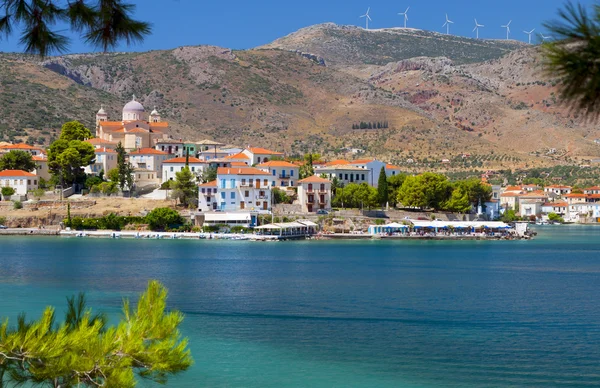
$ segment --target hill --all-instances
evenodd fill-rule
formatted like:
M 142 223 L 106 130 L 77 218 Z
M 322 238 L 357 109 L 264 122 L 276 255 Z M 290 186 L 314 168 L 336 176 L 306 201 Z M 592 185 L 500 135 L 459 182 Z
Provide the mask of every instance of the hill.
M 323 58 L 328 65 L 340 67 L 365 64 L 370 65 L 384 65 L 391 62 L 417 57 L 447 57 L 457 64 L 475 63 L 498 58 L 513 50 L 524 47 L 524 43 L 514 41 L 474 39 L 428 31 L 414 29 L 396 28 L 369 30 L 353 26 L 342 26 L 331 23 L 326 23 L 301 29 L 262 47 L 266 49 L 280 49 L 304 52 L 313 54 Z

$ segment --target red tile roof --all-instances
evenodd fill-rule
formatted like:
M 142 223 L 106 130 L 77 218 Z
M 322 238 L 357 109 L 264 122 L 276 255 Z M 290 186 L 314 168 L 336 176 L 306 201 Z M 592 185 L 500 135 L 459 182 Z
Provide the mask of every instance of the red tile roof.
M 325 166 L 331 166 L 342 165 L 346 165 L 350 164 L 350 162 L 346 160 L 338 159 L 339 160 L 335 160 L 325 163 Z
M 3 149 L 8 149 L 27 150 L 37 150 L 42 151 L 41 148 L 37 147 L 35 147 L 22 143 L 18 143 L 20 144 L 14 144 L 1 146 L 0 148 Z
M 374 159 L 359 159 L 351 161 L 350 160 L 350 164 L 366 164 L 374 161 Z
M 584 198 L 588 196 L 585 194 L 573 193 L 563 196 L 566 198 Z
M 292 163 L 285 161 L 267 161 L 269 162 L 259 164 L 257 167 L 283 167 L 298 168 L 298 166 Z
M 298 183 L 332 183 L 329 180 L 316 175 L 314 175 L 298 181 Z
M 231 167 L 241 167 L 245 168 L 249 167 L 247 163 L 243 162 L 234 161 L 232 162 L 227 162 L 230 163 Z
M 226 156 L 225 159 L 244 159 L 249 160 L 250 158 L 245 154 L 241 152 L 240 153 L 232 155 Z
M 150 154 L 161 155 L 168 155 L 167 153 L 153 148 L 141 148 L 143 149 L 136 150 L 129 153 L 131 155 L 146 155 Z
M 99 147 L 94 150 L 96 154 L 97 153 L 116 153 L 116 151 L 112 149 L 104 147 Z
M 265 148 L 255 147 L 249 147 L 246 149 L 254 154 L 269 155 L 283 155 L 283 153 L 266 149 Z
M 102 138 L 92 138 L 84 141 L 93 145 L 105 145 L 103 144 L 117 145 L 117 142 L 110 141 L 101 139 Z
M 243 168 L 235 167 L 219 167 L 217 171 L 217 175 L 270 175 L 266 172 L 252 167 Z
M 391 169 L 400 170 L 401 168 L 397 166 L 390 164 L 386 164 L 386 169 Z
M 178 157 L 176 158 L 170 159 L 163 162 L 165 164 L 170 163 L 174 163 L 185 164 L 186 162 L 186 157 Z M 208 162 L 206 162 L 194 157 L 189 157 L 189 163 L 200 164 L 204 164 Z
M 216 180 L 212 180 L 214 181 L 204 183 L 199 185 L 199 187 L 217 187 L 217 182 Z
M 0 177 L 23 177 L 25 176 L 30 177 L 34 177 L 37 175 L 21 170 L 2 170 L 4 171 L 0 171 Z

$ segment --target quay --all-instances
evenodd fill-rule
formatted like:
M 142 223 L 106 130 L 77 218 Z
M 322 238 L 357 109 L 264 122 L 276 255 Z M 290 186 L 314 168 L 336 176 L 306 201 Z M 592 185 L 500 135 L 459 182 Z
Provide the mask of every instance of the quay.
M 444 235 L 440 234 L 436 235 L 401 234 L 393 235 L 382 235 L 360 234 L 336 233 L 331 234 L 321 234 L 313 237 L 314 239 L 323 240 L 424 240 L 447 241 L 467 241 L 486 240 L 490 241 L 497 240 L 529 240 L 533 238 L 532 236 L 528 235 L 519 236 L 515 235 L 490 235 L 482 234 Z
M 110 231 L 106 230 L 98 231 L 71 231 L 65 230 L 58 233 L 61 237 L 84 238 L 144 239 L 167 239 L 206 240 L 236 240 L 259 241 L 279 241 L 303 239 L 307 237 L 303 235 L 286 236 L 268 235 L 242 234 L 235 234 L 196 232 L 198 233 L 188 232 L 155 232 L 147 231 L 143 232 L 135 231 Z

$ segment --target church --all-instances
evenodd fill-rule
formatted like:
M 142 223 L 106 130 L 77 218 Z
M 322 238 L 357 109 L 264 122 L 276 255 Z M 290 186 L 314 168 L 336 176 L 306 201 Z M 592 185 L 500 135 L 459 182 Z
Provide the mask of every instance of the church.
M 96 137 L 105 141 L 116 143 L 121 142 L 127 152 L 128 151 L 144 148 L 153 148 L 157 141 L 170 138 L 167 134 L 169 127 L 167 122 L 162 122 L 160 115 L 155 108 L 146 120 L 146 114 L 143 105 L 137 101 L 134 95 L 131 101 L 124 106 L 122 112 L 122 121 L 108 121 L 108 116 L 102 106 L 96 115 Z

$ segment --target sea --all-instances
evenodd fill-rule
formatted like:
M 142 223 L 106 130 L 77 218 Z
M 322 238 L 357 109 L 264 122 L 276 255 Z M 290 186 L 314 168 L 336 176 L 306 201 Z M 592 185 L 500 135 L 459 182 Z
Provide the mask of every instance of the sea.
M 121 240 L 53 237 L 0 237 L 0 315 L 14 322 L 21 311 L 36 319 L 47 305 L 56 306 L 60 316 L 64 311 L 67 296 L 84 291 L 93 310 L 107 312 L 113 322 L 119 319 L 123 297 L 135 299 L 151 279 L 161 280 L 169 290 L 168 306 L 186 314 L 181 333 L 188 338 L 195 363 L 188 371 L 169 379 L 167 386 L 186 387 L 600 387 L 600 228 L 581 226 L 541 226 L 534 241 L 334 241 L 262 242 L 200 240 Z M 154 387 L 152 382 L 140 381 L 139 387 Z

